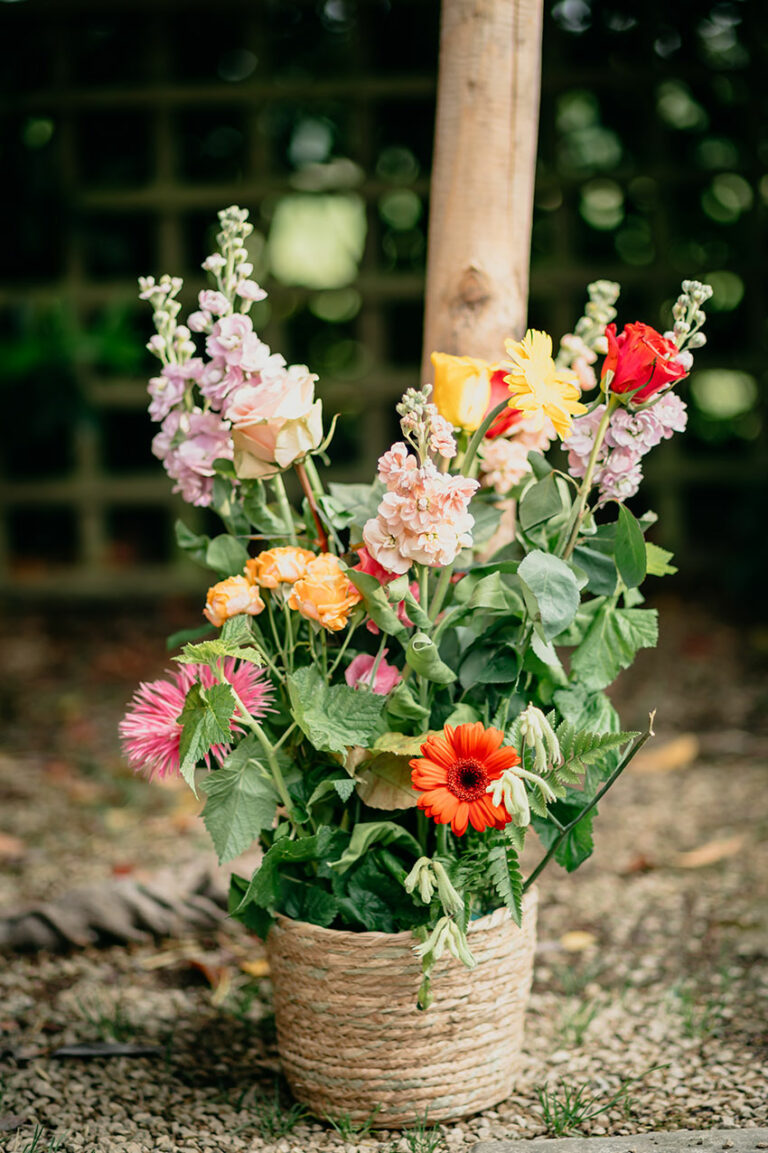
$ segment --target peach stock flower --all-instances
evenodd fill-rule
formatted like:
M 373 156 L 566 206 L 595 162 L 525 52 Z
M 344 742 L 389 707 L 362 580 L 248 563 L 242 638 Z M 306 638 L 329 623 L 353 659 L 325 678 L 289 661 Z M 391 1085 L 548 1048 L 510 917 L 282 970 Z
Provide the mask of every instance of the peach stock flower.
M 506 340 L 506 348 L 510 363 L 502 365 L 509 370 L 506 380 L 511 396 L 510 405 L 522 411 L 523 417 L 541 428 L 547 418 L 551 420 L 557 434 L 562 439 L 568 435 L 574 416 L 586 413 L 587 409 L 579 400 L 580 392 L 577 374 L 569 369 L 557 367 L 553 358 L 551 337 L 544 332 L 529 329 L 521 342 Z
M 264 610 L 265 604 L 257 587 L 244 576 L 233 576 L 215 584 L 208 590 L 204 615 L 209 622 L 219 628 L 230 618 L 240 614 L 257 615 Z
M 305 574 L 294 583 L 287 604 L 307 619 L 313 620 L 330 631 L 339 631 L 346 626 L 350 613 L 362 598 L 359 592 L 349 580 L 336 557 L 331 554 L 322 553 L 307 564 Z
M 315 554 L 309 550 L 294 546 L 278 547 L 263 551 L 256 557 L 249 560 L 246 565 L 246 576 L 252 583 L 264 588 L 274 589 L 281 583 L 293 583 L 305 575 L 308 563 L 315 559 Z

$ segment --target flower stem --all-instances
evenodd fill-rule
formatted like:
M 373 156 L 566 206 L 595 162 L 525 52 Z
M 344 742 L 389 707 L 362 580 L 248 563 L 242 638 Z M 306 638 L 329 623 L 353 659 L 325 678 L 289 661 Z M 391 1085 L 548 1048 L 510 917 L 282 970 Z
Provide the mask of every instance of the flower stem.
M 272 485 L 278 504 L 281 516 L 285 522 L 288 537 L 293 545 L 297 545 L 297 540 L 292 510 L 287 495 L 282 475 L 278 473 L 271 480 Z
M 564 840 L 590 811 L 594 809 L 605 794 L 609 790 L 643 746 L 654 734 L 653 725 L 655 714 L 655 710 L 649 714 L 649 722 L 646 731 L 639 737 L 635 741 L 616 769 L 603 786 L 593 798 L 569 824 L 565 826 L 561 825 L 559 834 L 533 872 L 525 882 L 523 888 L 523 893 L 534 883 L 549 863 Z
M 353 625 L 348 631 L 335 659 L 329 670 L 328 675 L 329 681 L 341 661 L 353 635 L 358 625 Z
M 572 554 L 577 542 L 580 528 L 584 517 L 588 496 L 592 486 L 592 482 L 599 454 L 612 414 L 619 402 L 615 396 L 610 395 L 606 404 L 606 408 L 596 433 L 595 439 L 585 475 L 579 490 L 578 498 L 570 519 L 568 530 L 567 542 L 562 555 L 564 560 L 568 560 Z
M 470 475 L 476 453 L 488 430 L 496 419 L 509 405 L 509 398 L 506 398 L 488 413 L 472 436 L 461 467 L 461 475 L 466 476 Z
M 321 519 L 315 495 L 304 462 L 296 462 L 294 468 L 308 503 L 317 531 L 318 537 L 317 542 L 323 552 L 329 552 L 329 544 L 327 535 Z M 315 471 L 315 477 L 318 479 Z

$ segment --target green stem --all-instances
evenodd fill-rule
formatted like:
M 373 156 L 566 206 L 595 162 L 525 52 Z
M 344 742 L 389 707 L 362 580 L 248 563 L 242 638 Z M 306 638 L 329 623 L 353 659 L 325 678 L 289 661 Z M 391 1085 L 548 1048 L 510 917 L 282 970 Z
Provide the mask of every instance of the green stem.
M 284 732 L 283 734 L 273 747 L 275 752 L 283 745 L 293 730 L 297 728 L 297 722 L 293 721 L 290 725 Z
M 500 414 L 508 407 L 510 401 L 507 397 L 488 413 L 472 436 L 461 467 L 461 476 L 469 476 L 478 449 L 491 425 Z
M 609 790 L 643 746 L 654 734 L 653 725 L 655 714 L 655 710 L 649 714 L 648 728 L 633 744 L 616 769 L 595 796 L 569 824 L 561 827 L 561 831 L 533 872 L 523 885 L 523 893 L 534 883 L 549 863 L 564 840 L 590 811 L 595 808 L 605 794 Z
M 375 683 L 375 679 L 382 659 L 384 654 L 386 643 L 386 634 L 382 633 L 380 644 L 370 674 L 368 678 L 368 682 L 372 691 Z
M 353 635 L 356 630 L 357 626 L 356 624 L 349 629 L 335 660 L 328 671 L 329 681 L 341 661 Z
M 444 857 L 448 856 L 448 824 L 441 824 L 436 826 L 436 847 L 439 854 Z
M 304 459 L 303 464 L 305 469 L 311 486 L 315 496 L 319 496 L 324 495 L 324 487 L 312 457 L 308 455 Z
M 437 617 L 442 608 L 451 580 L 454 568 L 453 563 L 442 569 L 436 586 L 435 593 L 431 604 L 429 608 L 429 613 L 430 619 L 434 621 Z
M 285 522 L 288 537 L 293 545 L 297 545 L 297 540 L 292 510 L 287 495 L 282 475 L 278 473 L 270 479 L 278 504 L 281 516 Z
M 330 550 L 327 534 L 321 518 L 314 491 L 307 473 L 304 462 L 298 462 L 293 465 L 310 509 L 317 532 L 317 543 L 324 554 Z
M 569 559 L 576 545 L 588 498 L 599 454 L 612 414 L 619 402 L 615 396 L 610 395 L 606 404 L 606 408 L 596 433 L 595 439 L 585 475 L 580 487 L 578 499 L 574 507 L 569 525 L 566 545 L 563 554 L 563 560 Z
M 419 580 L 420 606 L 425 613 L 429 613 L 429 567 L 425 565 L 420 567 Z M 429 683 L 426 678 L 420 676 L 419 681 L 419 702 L 422 708 L 427 708 L 428 699 Z
M 254 734 L 262 747 L 275 785 L 289 819 L 298 837 L 307 835 L 296 819 L 293 807 L 282 772 L 273 747 L 262 727 L 247 709 L 229 681 L 219 672 L 219 681 L 229 686 L 242 718 Z
M 274 617 L 270 592 L 265 598 L 267 610 L 267 614 L 270 624 L 272 634 L 276 649 L 284 665 L 286 665 L 285 653 L 281 644 Z

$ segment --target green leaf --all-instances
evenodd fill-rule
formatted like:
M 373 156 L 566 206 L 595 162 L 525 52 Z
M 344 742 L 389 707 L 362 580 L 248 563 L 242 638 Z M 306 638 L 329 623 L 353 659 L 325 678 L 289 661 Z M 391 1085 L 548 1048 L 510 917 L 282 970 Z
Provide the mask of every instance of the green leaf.
M 176 541 L 179 547 L 193 560 L 202 565 L 206 564 L 206 555 L 210 540 L 208 536 L 194 533 L 179 518 L 174 526 Z
M 464 701 L 455 706 L 448 716 L 444 720 L 444 725 L 449 725 L 453 727 L 463 724 L 476 723 L 482 719 L 480 713 L 476 709 Z
M 587 577 L 587 590 L 598 596 L 612 596 L 616 589 L 618 575 L 615 561 L 612 555 L 607 554 L 586 544 L 580 544 L 573 550 L 573 560 L 583 570 Z
M 499 897 L 509 910 L 515 923 L 520 927 L 522 919 L 522 889 L 523 881 L 519 866 L 517 854 L 511 845 L 497 844 L 492 847 L 488 854 L 488 875 Z
M 256 480 L 243 482 L 243 486 L 246 490 L 243 502 L 243 510 L 253 528 L 259 533 L 273 538 L 289 537 L 291 528 L 279 514 L 277 505 L 268 503 L 266 497 L 266 491 L 262 481 Z
M 194 770 L 197 764 L 208 752 L 212 745 L 230 742 L 232 736 L 230 723 L 235 710 L 235 702 L 231 686 L 219 684 L 204 689 L 199 683 L 192 686 L 187 694 L 184 706 L 178 720 L 182 727 L 179 752 L 181 775 L 195 792 Z
M 228 909 L 229 915 L 235 918 L 258 936 L 264 942 L 274 919 L 267 910 L 254 904 L 250 904 L 241 908 L 243 897 L 247 891 L 249 882 L 236 874 L 231 874 L 228 898 Z
M 587 688 L 596 690 L 604 688 L 613 682 L 621 670 L 629 666 L 640 648 L 655 647 L 658 637 L 658 621 L 656 609 L 616 609 L 608 605 L 603 605 L 596 615 L 581 644 L 572 654 L 571 671 Z
M 239 486 L 233 485 L 231 478 L 218 475 L 214 478 L 211 502 L 212 506 L 224 522 L 229 534 L 246 536 L 250 529 L 249 521 L 242 508 L 241 497 Z M 229 469 L 234 473 L 234 469 L 230 462 L 226 462 Z
M 330 863 L 330 867 L 342 873 L 346 871 L 370 849 L 374 844 L 383 846 L 396 843 L 404 846 L 418 857 L 421 853 L 421 846 L 414 836 L 405 829 L 389 820 L 379 822 L 363 822 L 355 825 L 349 844 L 339 859 Z
M 563 511 L 563 504 L 554 474 L 550 471 L 546 476 L 526 489 L 519 506 L 518 514 L 521 526 L 526 530 L 546 521 L 559 514 Z
M 534 550 L 525 557 L 518 570 L 529 611 L 535 620 L 540 620 L 545 640 L 552 640 L 572 622 L 580 603 L 580 589 L 574 573 L 563 560 L 540 550 Z
M 418 722 L 427 721 L 429 717 L 429 710 L 418 703 L 406 682 L 400 681 L 386 699 L 386 706 L 388 714 L 399 719 Z
M 339 901 L 331 893 L 317 885 L 291 878 L 283 882 L 283 897 L 281 911 L 295 920 L 306 922 L 324 927 L 329 927 L 339 913 Z
M 552 466 L 546 458 L 540 452 L 533 450 L 528 453 L 527 459 L 532 471 L 538 480 L 542 480 L 553 471 Z
M 329 687 L 315 666 L 307 666 L 297 670 L 288 677 L 287 684 L 293 718 L 317 750 L 344 754 L 348 747 L 358 745 L 369 748 L 375 739 L 385 701 L 383 696 L 364 690 L 354 690 L 346 686 Z
M 645 548 L 646 546 L 647 569 L 648 575 L 660 577 L 677 573 L 677 567 L 669 563 L 673 557 L 673 553 L 656 545 L 652 542 L 646 541 Z
M 569 872 L 574 871 L 592 854 L 593 846 L 592 827 L 596 809 L 592 809 L 564 839 L 555 853 L 554 859 Z M 575 801 L 560 800 L 552 804 L 549 810 L 563 826 L 568 825 L 584 809 L 584 799 Z M 549 820 L 534 816 L 531 823 L 545 847 L 549 849 L 560 835 L 560 829 Z
M 506 684 L 515 682 L 519 666 L 519 659 L 516 653 L 511 647 L 493 648 L 481 645 L 470 650 L 460 666 L 459 677 L 462 687 L 468 689 L 477 684 Z
M 404 644 L 407 634 L 405 627 L 398 617 L 397 612 L 390 602 L 386 591 L 374 576 L 348 568 L 346 575 L 362 595 L 364 608 L 376 625 L 386 634 L 398 637 Z
M 331 793 L 335 793 L 343 802 L 347 803 L 355 787 L 355 781 L 348 776 L 336 778 L 326 778 L 319 783 L 313 791 L 306 803 L 307 807 L 311 807 L 319 800 Z
M 641 527 L 635 517 L 624 505 L 620 503 L 616 534 L 615 557 L 617 568 L 627 588 L 637 587 L 646 576 L 646 546 Z
M 258 756 L 260 748 L 254 736 L 247 736 L 227 758 L 221 768 L 211 773 L 201 784 L 201 789 L 208 797 L 202 816 L 204 823 L 213 841 L 220 863 L 231 860 L 249 847 L 261 831 L 272 826 L 279 798 L 272 781 L 263 769 Z
M 234 912 L 238 915 L 251 903 L 266 908 L 275 908 L 280 895 L 280 866 L 286 864 L 326 861 L 329 855 L 335 855 L 347 838 L 346 834 L 326 826 L 321 826 L 316 834 L 293 841 L 284 837 L 274 843 L 264 856 L 260 865 L 253 875 Z
M 361 530 L 367 520 L 375 516 L 382 496 L 385 490 L 381 482 L 377 481 L 371 485 L 358 483 L 350 484 L 331 482 L 328 487 L 331 497 L 351 517 L 351 522 Z M 351 539 L 361 540 L 359 535 Z
M 456 604 L 462 606 L 461 614 L 455 612 L 450 616 L 452 624 L 461 617 L 479 610 L 505 614 L 522 615 L 523 605 L 518 593 L 505 582 L 502 575 L 498 571 L 479 577 L 472 573 L 462 578 L 455 587 L 454 598 Z
M 557 729 L 557 736 L 564 762 L 556 771 L 556 776 L 567 783 L 574 783 L 587 767 L 602 759 L 607 751 L 618 750 L 640 734 L 635 731 L 598 733 L 586 731 L 577 731 L 568 721 L 563 721 Z
M 243 574 L 248 557 L 248 552 L 242 543 L 228 534 L 221 534 L 211 540 L 206 553 L 206 564 L 223 577 Z
M 456 680 L 456 673 L 440 659 L 437 647 L 432 639 L 422 632 L 417 632 L 409 641 L 406 650 L 406 662 L 421 676 L 428 680 L 441 684 L 450 684 Z

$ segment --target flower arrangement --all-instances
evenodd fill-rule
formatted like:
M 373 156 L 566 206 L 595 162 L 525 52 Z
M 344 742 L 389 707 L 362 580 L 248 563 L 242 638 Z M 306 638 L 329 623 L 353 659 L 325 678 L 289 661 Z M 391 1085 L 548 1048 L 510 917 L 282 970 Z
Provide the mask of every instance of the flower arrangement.
M 604 691 L 641 649 L 657 643 L 656 611 L 643 606 L 642 581 L 674 572 L 670 554 L 645 539 L 655 514 L 636 517 L 624 503 L 638 491 L 644 454 L 686 426 L 685 404 L 674 391 L 701 345 L 708 286 L 685 280 L 667 334 L 642 323 L 614 324 L 619 286 L 603 281 L 590 285 L 585 314 L 554 354 L 551 337 L 534 329 L 507 344 L 498 362 L 434 353 L 432 385 L 408 390 L 397 407 L 403 437 L 382 455 L 372 484 L 324 484 L 316 462 L 328 463 L 315 375 L 302 365 L 289 365 L 255 333 L 248 311 L 265 293 L 250 277 L 247 212 L 233 207 L 220 213 L 219 250 L 203 263 L 215 282 L 183 326 L 177 278 L 142 279 L 140 296 L 152 304 L 156 331 L 148 346 L 162 364 L 150 383 L 150 416 L 161 425 L 152 445 L 185 501 L 215 510 L 226 530 L 212 539 L 177 525 L 179 546 L 217 574 L 202 611 L 208 624 L 181 639 L 176 673 L 139 689 L 120 728 L 129 762 L 148 776 L 177 773 L 206 796 L 203 818 L 221 861 L 231 860 L 258 840 L 264 856 L 252 877 L 232 877 L 231 911 L 263 937 L 277 913 L 326 927 L 391 932 L 412 929 L 424 972 L 419 1004 L 430 1005 L 430 970 L 446 951 L 471 968 L 469 920 L 505 904 L 519 924 L 523 893 L 552 859 L 572 871 L 590 855 L 597 803 L 651 733 L 626 732 Z M 524 880 L 519 856 L 530 832 L 541 840 L 540 862 Z M 516 500 L 516 530 L 500 539 L 499 525 L 509 498 Z M 558 439 L 568 456 L 557 467 L 543 453 Z M 300 499 L 293 507 L 284 480 L 290 472 Z

